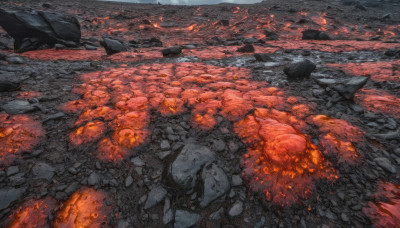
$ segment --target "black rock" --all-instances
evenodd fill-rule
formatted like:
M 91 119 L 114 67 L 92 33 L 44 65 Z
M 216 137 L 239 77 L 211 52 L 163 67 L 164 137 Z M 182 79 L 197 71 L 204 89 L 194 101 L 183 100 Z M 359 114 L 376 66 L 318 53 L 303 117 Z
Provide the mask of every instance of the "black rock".
M 212 162 L 216 159 L 216 155 L 207 147 L 195 144 L 186 144 L 181 150 L 177 156 L 167 168 L 166 173 L 163 174 L 167 180 L 167 184 L 173 187 L 178 187 L 184 190 L 188 190 L 192 189 L 195 185 L 197 180 L 198 173 L 205 164 Z
M 224 20 L 220 20 L 217 24 L 225 26 L 229 26 L 230 23 L 229 20 L 223 19 Z
M 329 40 L 331 39 L 329 35 L 326 33 L 321 31 L 310 29 L 302 32 L 303 34 L 302 39 L 305 40 Z
M 246 44 L 252 44 L 258 42 L 258 40 L 252 37 L 251 38 L 247 38 L 243 40 L 243 43 Z
M 367 8 L 363 5 L 359 3 L 355 5 L 354 8 L 357 9 L 364 11 L 367 11 Z
M 156 186 L 158 187 L 154 187 L 149 193 L 147 197 L 147 199 L 145 203 L 144 208 L 146 210 L 154 206 L 163 200 L 167 194 L 167 190 L 161 186 Z
M 303 60 L 303 61 L 295 63 L 290 64 L 289 66 L 284 68 L 284 72 L 288 77 L 289 79 L 293 79 L 298 78 L 296 79 L 302 78 L 309 77 L 312 71 L 314 71 L 316 67 L 316 65 L 312 62 L 308 60 Z
M 179 46 L 174 46 L 172 47 L 166 48 L 162 50 L 162 53 L 164 57 L 167 57 L 174 56 L 178 55 L 182 53 L 182 48 Z
M 367 82 L 368 81 L 368 77 L 353 77 L 348 79 L 347 79 L 336 85 L 333 88 L 343 96 L 344 98 L 348 99 L 352 99 L 357 91 L 363 87 Z
M 274 61 L 269 55 L 270 54 L 262 53 L 254 53 L 254 56 L 257 61 L 265 62 L 269 62 Z
M 400 50 L 398 50 L 394 48 L 393 48 L 391 49 L 390 49 L 384 52 L 386 53 L 383 53 L 387 56 L 392 57 L 400 56 Z
M 244 46 L 237 49 L 237 52 L 248 53 L 254 52 L 255 50 L 253 46 L 254 45 L 248 44 Z
M 50 8 L 53 6 L 49 3 L 44 3 L 43 2 L 42 7 L 46 8 Z
M 279 36 L 273 31 L 269 29 L 265 29 L 264 32 L 264 33 L 268 39 L 269 38 L 271 40 L 278 40 L 279 38 Z
M 187 211 L 181 210 L 177 210 L 175 214 L 175 219 L 174 228 L 187 228 L 192 227 L 199 221 L 201 217 L 199 214 L 191 213 Z
M 35 179 L 42 179 L 51 180 L 55 173 L 55 168 L 46 163 L 40 162 L 35 165 L 34 165 L 32 169 L 32 173 Z
M 110 55 L 115 54 L 121 52 L 127 51 L 127 50 L 126 46 L 122 45 L 124 44 L 118 40 L 113 39 L 109 38 L 103 38 L 103 40 L 101 43 L 101 45 L 105 48 L 107 55 Z
M 19 77 L 18 79 L 15 74 L 11 72 L 0 72 L 0 92 L 9 91 L 13 91 L 19 89 L 22 81 Z
M 80 25 L 77 19 L 73 16 L 40 11 L 8 11 L 0 9 L 0 25 L 5 29 L 8 34 L 14 38 L 14 49 L 19 52 L 23 52 L 36 49 L 45 44 L 52 46 L 57 43 L 65 44 L 68 42 L 79 43 L 81 36 Z
M 211 202 L 225 194 L 230 188 L 230 184 L 228 178 L 223 170 L 215 164 L 211 163 L 204 166 L 201 177 L 202 177 L 203 183 L 203 194 L 202 199 L 200 203 L 200 206 L 204 208 L 208 206 Z
M 35 110 L 35 107 L 28 102 L 29 101 L 21 100 L 14 100 L 5 104 L 1 107 L 6 113 L 11 114 L 21 114 L 29 112 Z
M 0 211 L 1 211 L 9 207 L 14 202 L 20 199 L 21 199 L 21 197 L 25 191 L 27 189 L 21 189 L 23 188 L 18 189 L 12 188 L 6 188 L 4 189 L 0 189 Z

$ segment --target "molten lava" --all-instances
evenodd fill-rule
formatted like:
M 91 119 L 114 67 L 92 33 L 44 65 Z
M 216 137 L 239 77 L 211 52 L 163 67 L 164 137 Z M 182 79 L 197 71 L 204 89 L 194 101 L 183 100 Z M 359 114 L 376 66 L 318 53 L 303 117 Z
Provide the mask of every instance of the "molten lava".
M 400 118 L 400 98 L 386 92 L 382 90 L 374 89 L 363 89 L 358 93 L 357 93 L 355 98 L 356 102 L 363 106 L 367 110 L 377 113 L 381 113 L 395 118 Z
M 87 228 L 98 228 L 102 227 L 106 224 L 107 220 L 107 216 L 111 214 L 111 209 L 103 203 L 106 196 L 104 192 L 92 189 L 92 188 L 84 187 L 74 193 L 61 207 L 56 216 L 53 227 L 58 228 L 82 227 Z
M 28 228 L 35 228 L 39 227 L 44 228 L 50 228 L 49 221 L 48 222 L 49 217 L 55 210 L 57 205 L 57 201 L 49 196 L 45 197 L 47 198 L 36 200 L 32 199 L 24 203 L 17 209 L 14 212 L 9 218 L 10 222 L 8 224 L 7 228 L 17 228 L 21 227 Z
M 372 202 L 369 202 L 367 206 L 363 208 L 363 212 L 368 216 L 376 227 L 399 227 L 400 221 L 400 185 L 396 185 L 388 182 L 380 182 L 378 186 L 377 192 L 372 196 L 373 200 Z
M 75 124 L 76 129 L 70 134 L 71 144 L 76 145 L 91 143 L 97 143 L 97 154 L 100 159 L 117 162 L 134 153 L 134 149 L 144 143 L 150 134 L 148 128 L 151 111 L 156 111 L 165 116 L 180 114 L 189 109 L 192 114 L 192 126 L 208 131 L 218 124 L 216 117 L 220 116 L 235 123 L 235 131 L 244 142 L 250 145 L 248 153 L 243 160 L 245 175 L 254 189 L 262 192 L 275 203 L 282 205 L 289 205 L 309 196 L 313 189 L 313 183 L 320 179 L 333 180 L 337 177 L 335 171 L 325 159 L 317 146 L 313 144 L 305 133 L 313 131 L 304 119 L 310 116 L 313 110 L 312 106 L 302 103 L 303 99 L 296 97 L 289 97 L 277 88 L 269 86 L 267 82 L 251 81 L 250 70 L 234 67 L 223 68 L 199 63 L 180 63 L 176 64 L 157 64 L 129 67 L 125 65 L 102 72 L 95 72 L 82 75 L 83 84 L 73 90 L 82 95 L 82 99 L 64 104 L 65 111 L 82 113 Z M 326 140 L 324 149 L 326 153 L 336 153 L 339 159 L 350 160 L 359 153 L 349 149 L 351 143 L 362 139 L 358 130 L 344 121 L 332 119 L 316 118 L 310 123 L 318 125 Z M 346 129 L 346 138 L 342 135 L 341 128 Z
M 8 165 L 14 160 L 19 153 L 24 152 L 28 152 L 32 150 L 45 136 L 45 132 L 40 123 L 30 117 L 26 115 L 20 115 L 10 116 L 6 114 L 0 114 L 0 166 Z

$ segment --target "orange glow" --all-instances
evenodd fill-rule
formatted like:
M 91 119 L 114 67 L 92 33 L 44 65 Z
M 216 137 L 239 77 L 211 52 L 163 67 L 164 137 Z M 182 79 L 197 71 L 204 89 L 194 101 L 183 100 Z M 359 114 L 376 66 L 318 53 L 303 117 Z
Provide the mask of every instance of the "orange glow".
M 378 82 L 392 81 L 393 82 L 400 82 L 400 68 L 398 67 L 400 64 L 400 60 L 392 60 L 394 61 L 382 62 L 376 62 L 354 63 L 345 63 L 339 64 L 335 63 L 325 64 L 330 67 L 337 68 L 343 71 L 348 74 L 358 76 L 371 76 L 371 79 Z
M 357 142 L 361 142 L 363 139 L 363 131 L 356 127 L 350 124 L 344 120 L 337 119 L 333 119 L 323 115 L 318 115 L 310 118 L 310 122 L 315 125 L 319 127 L 321 145 L 324 149 L 324 153 L 336 155 L 339 163 L 347 163 L 352 165 L 356 164 L 360 161 L 362 156 L 360 152 L 356 149 L 353 143 Z
M 107 216 L 111 214 L 111 210 L 108 206 L 104 205 L 104 199 L 106 198 L 106 194 L 104 192 L 90 188 L 84 187 L 74 193 L 61 207 L 56 216 L 54 224 L 55 228 L 85 227 L 98 228 L 103 227 L 103 225 L 107 220 Z
M 16 157 L 19 153 L 24 152 L 29 152 L 45 137 L 45 132 L 41 124 L 30 117 L 26 115 L 20 115 L 10 116 L 6 114 L 0 114 L 0 166 L 7 165 L 11 163 Z
M 243 175 L 249 180 L 249 184 L 252 189 L 263 193 L 267 199 L 278 205 L 284 206 L 299 202 L 300 199 L 307 198 L 312 192 L 314 188 L 314 181 L 325 178 L 329 180 L 333 180 L 337 179 L 336 172 L 331 166 L 329 162 L 325 160 L 322 154 L 316 146 L 312 144 L 308 137 L 296 129 L 289 125 L 270 118 L 261 118 L 253 115 L 249 115 L 235 124 L 235 131 L 244 142 L 250 144 L 248 151 L 242 159 L 242 164 L 244 167 Z
M 400 98 L 390 94 L 382 90 L 372 89 L 363 89 L 356 94 L 356 102 L 363 106 L 365 109 L 375 113 L 380 113 L 391 116 L 396 118 L 400 118 Z
M 70 134 L 69 138 L 72 145 L 76 146 L 90 142 L 99 139 L 106 129 L 106 127 L 104 123 L 96 120 L 97 121 L 89 122 L 85 125 L 78 128 L 72 133 Z
M 378 186 L 377 192 L 372 196 L 373 201 L 369 202 L 367 206 L 363 208 L 364 214 L 368 216 L 371 220 L 375 227 L 397 227 L 400 223 L 400 185 L 396 185 L 388 182 L 380 182 Z
M 27 100 L 31 99 L 36 98 L 41 96 L 41 93 L 40 92 L 32 91 L 27 91 L 25 92 L 20 92 L 17 96 L 18 98 L 23 99 L 29 99 Z
M 48 221 L 49 217 L 55 210 L 57 205 L 57 201 L 49 196 L 48 195 L 45 199 L 35 200 L 32 199 L 24 203 L 9 217 L 10 221 L 7 227 L 10 228 L 17 228 L 21 227 L 28 228 L 35 228 L 37 227 L 50 228 Z

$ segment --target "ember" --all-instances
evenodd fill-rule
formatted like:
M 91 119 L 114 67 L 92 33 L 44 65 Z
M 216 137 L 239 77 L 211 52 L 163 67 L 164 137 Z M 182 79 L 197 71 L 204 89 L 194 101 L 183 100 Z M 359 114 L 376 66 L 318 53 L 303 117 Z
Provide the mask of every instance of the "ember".
M 29 152 L 45 137 L 45 133 L 40 123 L 34 120 L 30 117 L 25 115 L 20 115 L 10 116 L 6 114 L 0 114 L 0 165 L 2 166 L 10 164 L 16 157 L 16 156 L 22 152 Z

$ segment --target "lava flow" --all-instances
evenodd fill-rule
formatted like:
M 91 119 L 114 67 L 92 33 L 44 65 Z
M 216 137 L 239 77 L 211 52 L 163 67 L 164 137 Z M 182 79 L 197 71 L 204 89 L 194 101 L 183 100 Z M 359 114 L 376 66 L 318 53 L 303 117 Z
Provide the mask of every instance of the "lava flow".
M 235 67 L 227 67 L 223 68 L 199 63 L 181 63 L 177 64 L 157 64 L 134 67 L 123 66 L 101 72 L 95 72 L 82 75 L 83 84 L 73 90 L 82 95 L 82 99 L 67 103 L 62 108 L 68 112 L 82 112 L 75 124 L 76 129 L 70 134 L 70 142 L 74 147 L 89 144 L 97 144 L 97 156 L 104 160 L 118 162 L 134 153 L 134 148 L 143 144 L 150 133 L 148 129 L 150 118 L 149 114 L 151 110 L 156 110 L 164 116 L 181 114 L 186 110 L 192 110 L 192 126 L 205 130 L 212 129 L 218 122 L 216 117 L 219 115 L 235 123 L 236 132 L 243 141 L 249 144 L 249 150 L 244 159 L 245 174 L 254 190 L 261 190 L 276 204 L 289 205 L 309 196 L 313 189 L 313 182 L 325 178 L 331 180 L 337 179 L 336 172 L 317 147 L 304 132 L 312 132 L 305 119 L 312 114 L 310 105 L 300 103 L 301 98 L 287 97 L 282 91 L 263 82 L 250 80 L 251 74 L 249 70 Z M 343 120 L 321 118 L 317 116 L 312 124 L 320 125 L 320 132 L 329 137 L 334 137 L 333 142 L 325 140 L 324 148 L 329 153 L 334 153 L 341 159 L 355 163 L 360 154 L 352 146 L 353 139 L 361 140 L 360 132 Z M 341 125 L 348 130 L 346 139 L 338 129 Z M 249 115 L 254 109 L 255 115 Z M 340 145 L 331 145 L 339 141 Z
M 19 154 L 23 152 L 27 152 L 33 149 L 45 136 L 45 132 L 40 123 L 30 117 L 26 115 L 20 115 L 10 116 L 6 114 L 0 114 L 0 166 L 7 165 L 11 163 L 17 156 Z
M 7 227 L 10 228 L 16 228 L 20 227 L 29 228 L 35 228 L 39 227 L 44 228 L 50 228 L 49 221 L 49 217 L 55 210 L 57 205 L 57 201 L 51 197 L 48 196 L 43 199 L 35 200 L 31 199 L 24 203 L 17 209 L 14 212 L 10 217 L 10 221 Z
M 104 205 L 104 198 L 106 197 L 105 193 L 101 191 L 95 190 L 92 188 L 84 187 L 74 193 L 61 207 L 57 214 L 54 222 L 53 227 L 58 228 L 83 227 L 81 228 L 96 228 L 105 227 L 107 216 L 111 214 L 111 210 L 108 206 Z
M 370 218 L 376 227 L 399 227 L 400 221 L 400 185 L 396 185 L 388 182 L 380 182 L 378 186 L 378 190 L 372 197 L 373 201 L 369 202 L 367 206 L 363 208 L 363 212 Z

